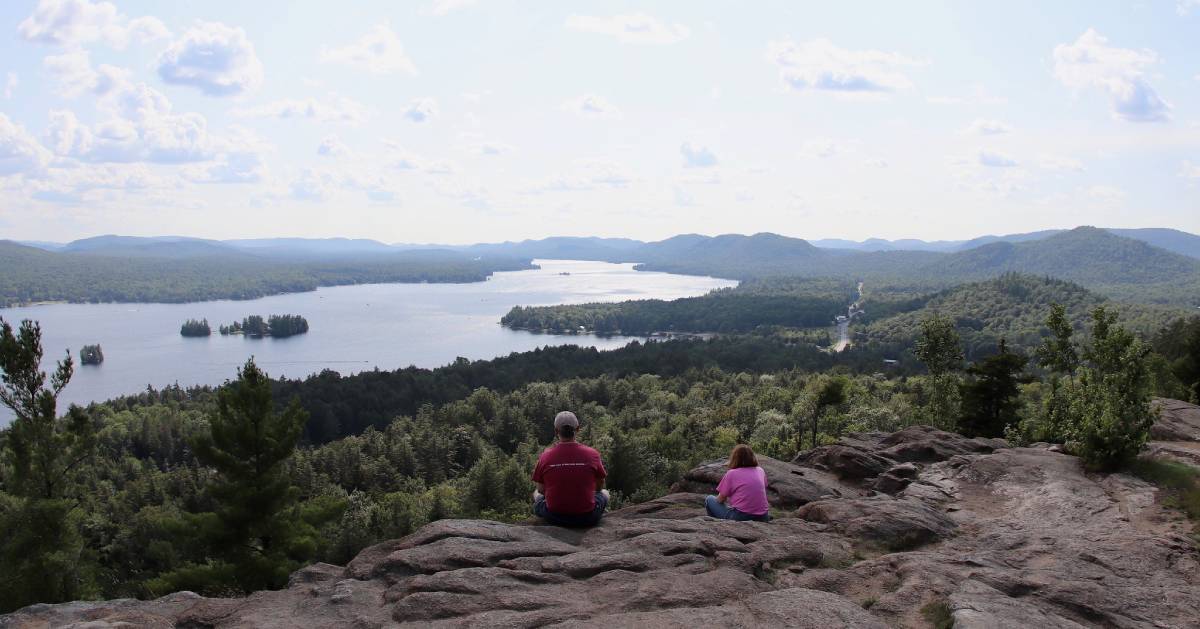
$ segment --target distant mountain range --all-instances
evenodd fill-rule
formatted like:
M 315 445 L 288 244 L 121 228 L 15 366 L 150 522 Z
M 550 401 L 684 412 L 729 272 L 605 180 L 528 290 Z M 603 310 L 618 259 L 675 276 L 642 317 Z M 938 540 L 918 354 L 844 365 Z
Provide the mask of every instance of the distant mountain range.
M 888 240 L 876 238 L 859 241 L 836 239 L 810 240 L 811 244 L 822 248 L 845 249 L 860 251 L 892 251 L 903 250 L 949 252 L 961 251 L 997 242 L 1008 242 L 1013 243 L 1040 240 L 1069 230 L 1056 229 L 998 236 L 992 235 L 983 236 L 968 240 L 943 241 L 927 241 L 915 239 Z M 1123 229 L 1106 228 L 1107 232 L 1141 241 L 1166 250 L 1200 259 L 1200 236 L 1173 229 L 1162 228 Z
M 816 241 L 841 247 L 822 247 L 805 240 L 768 233 L 710 236 L 688 233 L 652 243 L 620 238 L 558 237 L 527 241 L 466 245 L 387 244 L 367 239 L 320 239 L 280 238 L 218 241 L 174 236 L 150 238 L 107 235 L 60 244 L 30 243 L 57 255 L 184 260 L 267 261 L 281 264 L 404 261 L 412 264 L 416 255 L 422 264 L 470 260 L 572 259 L 639 263 L 638 269 L 741 279 L 782 276 L 839 278 L 907 285 L 920 289 L 937 289 L 1014 272 L 1066 279 L 1122 300 L 1192 306 L 1200 305 L 1200 236 L 1170 229 L 1108 229 L 1080 227 L 1070 230 L 1052 230 L 1003 236 L 986 236 L 966 241 Z
M 733 234 L 713 237 L 696 234 L 679 235 L 660 241 L 648 242 L 624 238 L 574 237 L 550 237 L 545 239 L 461 245 L 397 243 L 389 244 L 369 239 L 327 238 L 281 238 L 214 240 L 178 236 L 140 237 L 106 235 L 63 243 L 40 241 L 17 241 L 22 244 L 50 251 L 92 252 L 116 255 L 187 256 L 236 250 L 275 257 L 328 257 L 384 254 L 401 250 L 442 249 L 485 255 L 516 257 L 642 262 L 680 254 L 692 246 L 711 241 L 714 249 L 737 247 L 738 238 L 767 236 L 785 243 L 805 243 L 816 248 L 852 252 L 918 251 L 952 253 L 999 242 L 1018 243 L 1041 240 L 1068 231 L 1064 228 L 1006 235 L 987 235 L 967 240 L 871 239 L 860 241 L 840 239 L 805 240 L 769 234 L 746 237 Z M 1106 229 L 1110 233 L 1140 241 L 1179 254 L 1200 259 L 1200 236 L 1169 228 Z

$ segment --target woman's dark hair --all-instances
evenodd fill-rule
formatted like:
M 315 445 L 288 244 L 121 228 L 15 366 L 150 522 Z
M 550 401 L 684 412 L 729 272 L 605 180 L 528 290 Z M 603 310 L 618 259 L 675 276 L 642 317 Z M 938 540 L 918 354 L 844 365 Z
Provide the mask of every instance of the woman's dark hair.
M 731 453 L 727 466 L 730 469 L 746 467 L 758 467 L 758 463 L 754 454 L 750 446 L 743 444 L 739 444 L 734 447 Z
M 560 437 L 564 439 L 572 439 L 575 437 L 576 427 L 569 425 L 564 425 L 560 427 L 559 426 L 558 430 Z

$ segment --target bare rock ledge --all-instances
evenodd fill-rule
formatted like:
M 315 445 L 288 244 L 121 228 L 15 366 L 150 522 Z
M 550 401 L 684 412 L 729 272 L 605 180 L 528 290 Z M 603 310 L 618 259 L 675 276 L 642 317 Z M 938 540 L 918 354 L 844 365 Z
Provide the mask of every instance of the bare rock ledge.
M 1000 440 L 969 439 L 923 426 L 892 433 L 855 434 L 789 462 L 764 460 L 771 481 L 770 498 L 779 516 L 769 523 L 717 521 L 704 515 L 702 499 L 723 473 L 720 461 L 703 464 L 684 476 L 671 495 L 611 513 L 598 528 L 583 530 L 472 520 L 444 520 L 427 525 L 410 536 L 366 548 L 346 567 L 316 564 L 294 573 L 288 588 L 237 599 L 208 599 L 184 591 L 151 601 L 120 600 L 32 606 L 0 618 L 0 628 L 232 627 L 594 627 L 602 629 L 668 627 L 928 627 L 921 608 L 931 604 L 946 605 L 957 628 L 1089 627 L 1200 627 L 1200 554 L 1178 514 L 1163 506 L 1154 487 L 1129 476 L 1087 474 L 1076 458 L 1043 447 L 1009 448 Z M 1192 407 L 1158 402 L 1171 413 L 1155 436 L 1159 451 L 1190 450 L 1200 432 Z

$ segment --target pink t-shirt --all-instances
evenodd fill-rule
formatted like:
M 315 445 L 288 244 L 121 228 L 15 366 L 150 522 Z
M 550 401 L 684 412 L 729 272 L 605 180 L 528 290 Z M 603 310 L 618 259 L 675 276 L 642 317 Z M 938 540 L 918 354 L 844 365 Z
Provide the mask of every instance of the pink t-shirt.
M 767 480 L 764 470 L 760 467 L 744 467 L 727 470 L 717 487 L 718 493 L 723 494 L 728 497 L 727 505 L 743 513 L 751 515 L 761 515 L 767 513 L 769 509 L 766 493 Z

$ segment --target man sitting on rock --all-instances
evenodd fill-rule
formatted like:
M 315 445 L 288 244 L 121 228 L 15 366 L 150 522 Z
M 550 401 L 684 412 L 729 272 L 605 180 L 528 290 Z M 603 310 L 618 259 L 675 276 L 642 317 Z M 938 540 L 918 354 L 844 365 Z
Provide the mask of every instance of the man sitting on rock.
M 537 487 L 534 497 L 534 513 L 551 524 L 572 527 L 586 527 L 598 524 L 609 502 L 608 492 L 603 489 L 607 474 L 599 454 L 595 449 L 579 443 L 575 439 L 580 420 L 571 411 L 562 411 L 555 416 L 554 425 L 557 441 L 541 453 L 532 477 Z

